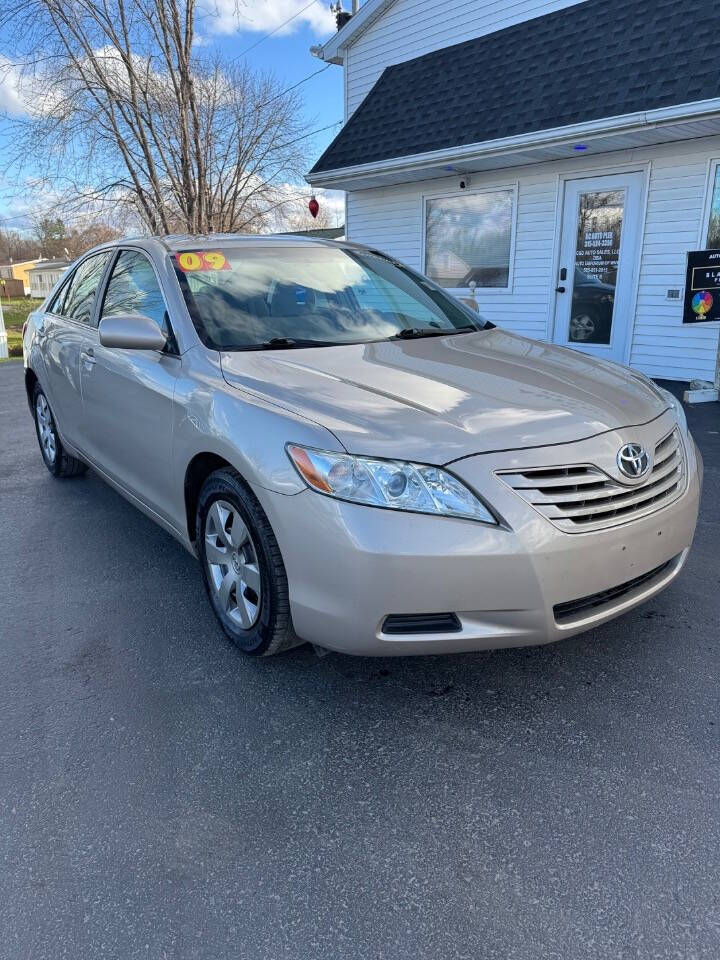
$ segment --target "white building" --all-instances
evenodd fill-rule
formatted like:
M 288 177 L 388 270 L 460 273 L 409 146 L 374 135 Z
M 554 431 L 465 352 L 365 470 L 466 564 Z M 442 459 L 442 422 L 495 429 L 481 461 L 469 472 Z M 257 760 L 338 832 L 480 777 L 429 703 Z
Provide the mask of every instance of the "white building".
M 61 260 L 50 260 L 40 261 L 28 271 L 30 283 L 30 296 L 34 298 L 45 298 L 71 263 L 68 259 Z
M 691 295 L 704 284 L 701 300 L 684 299 L 688 252 L 720 247 L 720 100 L 715 49 L 720 29 L 720 4 L 698 0 L 520 0 L 366 0 L 348 23 L 314 54 L 343 68 L 346 124 L 309 173 L 312 186 L 346 190 L 347 238 L 380 248 L 424 272 L 454 292 L 468 297 L 472 281 L 481 313 L 503 327 L 627 363 L 657 378 L 715 380 L 719 323 L 705 320 L 720 312 L 720 278 L 705 270 L 688 289 Z

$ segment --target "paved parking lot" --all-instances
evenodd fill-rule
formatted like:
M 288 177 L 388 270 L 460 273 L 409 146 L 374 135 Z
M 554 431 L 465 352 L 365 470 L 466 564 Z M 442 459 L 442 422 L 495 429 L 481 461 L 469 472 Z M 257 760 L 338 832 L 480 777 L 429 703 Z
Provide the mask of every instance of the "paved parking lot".
M 377 660 L 315 655 L 308 646 L 262 663 L 241 658 L 223 638 L 206 604 L 195 562 L 181 547 L 91 474 L 76 481 L 53 482 L 42 463 L 23 394 L 20 363 L 0 365 L 0 955 L 10 960 L 177 958 L 197 960 L 465 960 L 716 959 L 720 954 L 720 710 L 718 706 L 720 667 L 720 407 L 708 404 L 688 412 L 707 464 L 704 504 L 694 552 L 680 581 L 649 605 L 591 634 L 550 647 L 447 658 Z

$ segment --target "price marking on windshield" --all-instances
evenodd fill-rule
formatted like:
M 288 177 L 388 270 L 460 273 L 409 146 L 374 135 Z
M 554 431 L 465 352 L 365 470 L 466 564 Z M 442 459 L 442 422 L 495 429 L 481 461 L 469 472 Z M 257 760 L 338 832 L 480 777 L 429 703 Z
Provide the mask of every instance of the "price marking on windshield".
M 230 269 L 229 265 L 224 254 L 218 251 L 212 251 L 201 254 L 206 264 L 208 269 L 217 270 Z
M 224 254 L 219 251 L 200 251 L 196 252 L 185 252 L 178 254 L 176 258 L 178 265 L 183 272 L 212 271 L 227 270 L 231 269 L 229 264 Z

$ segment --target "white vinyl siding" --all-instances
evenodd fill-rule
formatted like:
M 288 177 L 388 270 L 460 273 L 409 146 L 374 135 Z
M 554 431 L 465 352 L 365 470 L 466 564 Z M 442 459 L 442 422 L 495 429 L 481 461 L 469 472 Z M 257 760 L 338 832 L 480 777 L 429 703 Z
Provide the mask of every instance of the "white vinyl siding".
M 544 339 L 548 328 L 548 288 L 552 267 L 555 203 L 555 185 L 552 179 L 548 182 L 546 173 L 542 178 L 529 175 L 521 180 L 518 192 L 513 284 L 510 291 L 476 289 L 476 295 L 482 314 L 487 318 L 519 333 Z M 446 182 L 438 180 L 350 193 L 347 199 L 349 215 L 349 239 L 370 245 L 392 254 L 416 269 L 423 271 L 423 196 L 436 194 L 444 186 L 449 190 L 455 188 L 456 178 Z M 482 187 L 481 175 L 473 175 L 473 186 Z
M 567 7 L 584 0 L 458 0 L 454 3 L 429 2 L 425 0 L 397 0 L 349 45 L 345 57 L 346 116 L 351 115 L 387 66 L 412 59 L 434 50 L 485 35 L 535 17 Z M 517 64 L 509 64 L 507 69 L 522 69 L 521 55 Z
M 63 270 L 45 271 L 35 271 L 30 274 L 30 296 L 44 299 L 58 281 L 65 271 Z
M 629 364 L 653 376 L 682 380 L 713 379 L 718 341 L 718 323 L 682 325 L 683 303 L 666 300 L 667 289 L 685 287 L 686 252 L 703 247 L 707 228 L 707 193 L 712 161 L 720 159 L 720 136 L 614 153 L 596 157 L 587 156 L 512 169 L 511 176 L 518 184 L 517 212 L 512 287 L 510 291 L 475 291 L 481 313 L 504 328 L 543 340 L 551 339 L 554 304 L 557 203 L 561 198 L 562 178 L 571 175 L 593 176 L 623 168 L 650 171 L 638 280 L 635 317 L 626 318 L 632 329 Z M 354 192 L 347 194 L 347 238 L 385 250 L 419 270 L 423 270 L 423 198 L 456 190 L 456 177 Z M 473 189 L 498 184 L 498 171 L 472 174 Z
M 682 303 L 667 301 L 666 296 L 668 288 L 684 288 L 686 276 L 686 253 L 690 250 L 702 249 L 706 239 L 705 205 L 709 160 L 720 155 L 720 139 L 712 138 L 656 149 L 651 172 L 631 359 L 631 364 L 652 376 L 686 380 L 695 378 L 714 380 L 718 335 L 718 323 L 682 324 Z

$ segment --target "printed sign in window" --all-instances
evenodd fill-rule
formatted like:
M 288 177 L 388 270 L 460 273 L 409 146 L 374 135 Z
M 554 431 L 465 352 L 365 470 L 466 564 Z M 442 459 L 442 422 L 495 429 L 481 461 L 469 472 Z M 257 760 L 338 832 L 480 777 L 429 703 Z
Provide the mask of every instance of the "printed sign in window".
M 720 321 L 720 250 L 688 251 L 687 258 L 687 271 L 684 306 L 683 323 L 692 323 Z
M 568 341 L 574 343 L 582 342 L 609 345 L 611 340 L 615 296 L 625 204 L 625 190 L 583 192 L 579 198 L 576 247 Z

